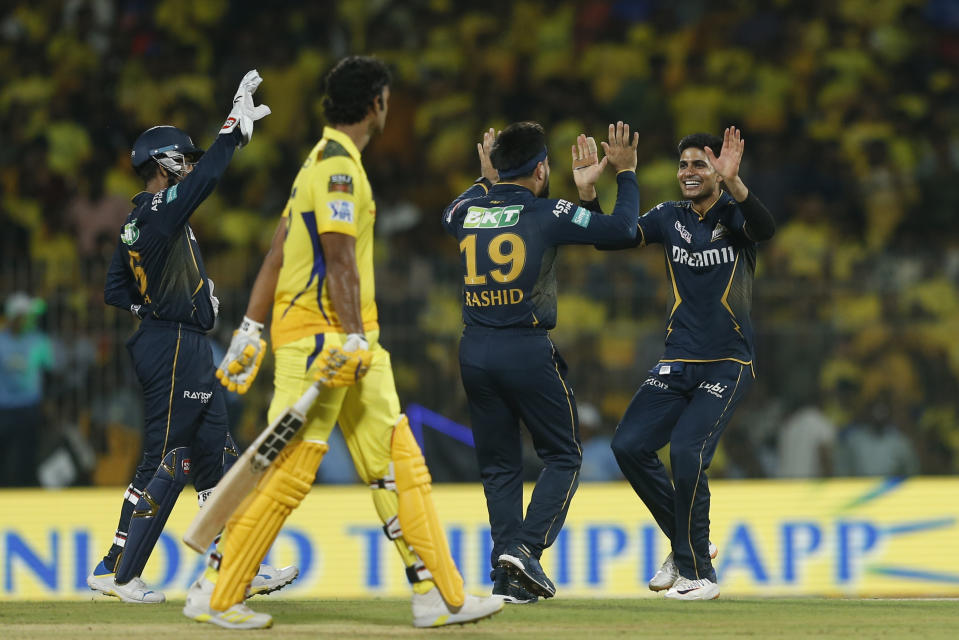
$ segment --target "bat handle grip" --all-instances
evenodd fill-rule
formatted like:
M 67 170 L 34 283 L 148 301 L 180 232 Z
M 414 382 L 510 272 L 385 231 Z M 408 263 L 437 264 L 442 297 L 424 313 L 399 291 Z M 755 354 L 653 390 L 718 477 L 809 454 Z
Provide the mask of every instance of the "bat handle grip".
M 321 383 L 317 381 L 296 401 L 292 408 L 301 415 L 305 415 L 315 402 L 322 388 Z

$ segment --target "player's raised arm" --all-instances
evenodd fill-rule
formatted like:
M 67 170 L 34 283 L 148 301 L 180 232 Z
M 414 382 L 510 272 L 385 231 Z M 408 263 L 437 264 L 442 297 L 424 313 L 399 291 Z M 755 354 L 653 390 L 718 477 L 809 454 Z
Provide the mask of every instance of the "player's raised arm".
M 745 145 L 739 129 L 733 126 L 725 128 L 720 155 L 717 157 L 708 145 L 703 149 L 708 160 L 720 178 L 729 194 L 738 202 L 745 222 L 744 231 L 749 238 L 756 242 L 767 240 L 775 234 L 775 221 L 766 207 L 746 186 L 739 176 L 739 169 Z
M 262 79 L 256 70 L 252 70 L 243 77 L 234 96 L 232 108 L 215 141 L 194 165 L 191 158 L 175 149 L 166 150 L 166 157 L 157 160 L 164 169 L 181 177 L 181 181 L 167 189 L 164 195 L 157 204 L 160 226 L 170 233 L 176 232 L 188 219 L 211 192 L 229 164 L 235 150 L 250 142 L 253 130 L 253 123 L 269 114 L 271 108 L 262 104 L 254 107 L 253 96 Z
M 480 163 L 481 175 L 470 187 L 456 198 L 443 212 L 442 223 L 445 230 L 451 235 L 456 236 L 456 226 L 453 221 L 456 214 L 460 210 L 463 203 L 468 200 L 486 195 L 491 187 L 499 181 L 499 173 L 493 166 L 489 155 L 498 134 L 491 128 L 483 133 L 483 140 L 477 143 L 477 151 Z
M 635 174 L 637 162 L 638 132 L 630 136 L 629 125 L 621 122 L 609 125 L 609 141 L 601 143 L 606 154 L 602 161 L 597 161 L 597 151 L 589 145 L 589 138 L 581 134 L 573 148 L 574 168 L 574 179 L 582 201 L 596 201 L 595 183 L 607 164 L 616 170 L 618 188 L 616 204 L 610 216 L 597 214 L 588 207 L 580 206 L 566 215 L 559 216 L 559 224 L 554 226 L 555 240 L 564 244 L 614 244 L 618 246 L 633 242 L 636 236 L 639 204 L 638 187 Z
M 598 149 L 595 139 L 582 132 L 577 138 L 576 143 L 571 147 L 573 176 L 580 198 L 581 202 L 598 203 L 598 195 L 595 188 L 595 184 L 606 167 L 609 159 L 605 157 L 600 161 L 598 157 Z

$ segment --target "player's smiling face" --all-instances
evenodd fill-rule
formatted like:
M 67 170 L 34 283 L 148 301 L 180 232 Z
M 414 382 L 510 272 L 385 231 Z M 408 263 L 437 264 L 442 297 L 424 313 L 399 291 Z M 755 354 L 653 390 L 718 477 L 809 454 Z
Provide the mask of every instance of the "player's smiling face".
M 719 188 L 719 176 L 709 163 L 705 153 L 702 149 L 690 147 L 682 152 L 679 162 L 677 176 L 682 193 L 684 199 L 699 201 L 713 197 Z

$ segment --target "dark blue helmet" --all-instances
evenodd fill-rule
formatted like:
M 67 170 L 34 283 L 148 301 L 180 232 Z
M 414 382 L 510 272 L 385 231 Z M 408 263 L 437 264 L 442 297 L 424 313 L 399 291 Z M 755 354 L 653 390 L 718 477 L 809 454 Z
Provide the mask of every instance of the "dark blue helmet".
M 162 125 L 152 127 L 141 134 L 135 142 L 131 154 L 131 161 L 134 168 L 139 168 L 151 159 L 155 159 L 160 165 L 176 174 L 180 175 L 185 161 L 195 161 L 203 154 L 203 150 L 195 146 L 189 135 L 174 126 Z

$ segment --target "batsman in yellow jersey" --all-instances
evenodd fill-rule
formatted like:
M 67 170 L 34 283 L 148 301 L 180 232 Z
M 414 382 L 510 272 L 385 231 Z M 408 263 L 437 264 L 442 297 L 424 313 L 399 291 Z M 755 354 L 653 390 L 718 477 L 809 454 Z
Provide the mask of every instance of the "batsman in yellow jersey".
M 302 165 L 270 249 L 257 276 L 244 319 L 217 374 L 224 386 L 242 393 L 248 389 L 260 365 L 266 343 L 259 337 L 272 302 L 272 337 L 275 356 L 275 394 L 269 409 L 269 422 L 291 405 L 319 378 L 326 386 L 308 413 L 301 433 L 281 452 L 227 524 L 212 567 L 190 588 L 184 612 L 188 617 L 230 628 L 262 628 L 272 625 L 271 615 L 251 611 L 243 602 L 245 591 L 287 517 L 309 492 L 335 423 L 339 423 L 360 478 L 370 486 L 375 507 L 402 559 L 413 590 L 413 623 L 416 628 L 456 624 L 491 616 L 503 608 L 502 600 L 464 594 L 462 577 L 454 563 L 431 497 L 431 478 L 421 452 L 400 409 L 388 353 L 379 343 L 374 281 L 373 240 L 375 205 L 360 155 L 366 144 L 386 125 L 391 77 L 384 63 L 369 57 L 351 57 L 342 60 L 326 75 L 325 115 L 329 125 Z

